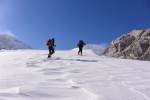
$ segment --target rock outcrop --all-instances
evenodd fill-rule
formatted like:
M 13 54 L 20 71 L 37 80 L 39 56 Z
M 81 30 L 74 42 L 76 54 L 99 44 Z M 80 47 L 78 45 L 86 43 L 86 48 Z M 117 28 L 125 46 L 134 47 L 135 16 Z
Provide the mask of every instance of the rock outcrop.
M 112 41 L 109 47 L 105 50 L 104 55 L 112 57 L 120 57 L 128 59 L 132 59 L 145 60 L 150 61 L 150 29 L 146 29 L 148 30 L 133 30 L 133 31 L 118 38 Z

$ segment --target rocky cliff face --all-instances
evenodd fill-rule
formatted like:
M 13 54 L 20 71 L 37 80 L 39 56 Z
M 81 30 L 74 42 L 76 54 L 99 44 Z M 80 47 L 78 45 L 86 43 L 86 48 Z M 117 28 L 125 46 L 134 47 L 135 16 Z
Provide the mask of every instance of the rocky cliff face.
M 118 38 L 112 41 L 109 47 L 105 50 L 104 55 L 114 57 L 122 57 L 127 59 L 131 59 L 146 60 L 150 61 L 150 29 L 146 29 L 148 30 L 133 30 L 133 31 Z

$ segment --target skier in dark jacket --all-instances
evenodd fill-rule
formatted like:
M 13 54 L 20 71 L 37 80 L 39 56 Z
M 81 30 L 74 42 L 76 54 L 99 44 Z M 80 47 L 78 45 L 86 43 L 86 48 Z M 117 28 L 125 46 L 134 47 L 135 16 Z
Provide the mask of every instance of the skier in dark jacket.
M 82 49 L 84 46 L 85 45 L 86 45 L 81 39 L 77 45 L 79 49 L 78 54 L 79 56 L 80 52 L 82 57 Z
M 51 57 L 52 54 L 55 53 L 54 45 L 56 48 L 55 42 L 54 44 L 55 40 L 54 38 L 51 39 L 49 39 L 47 43 L 49 51 L 48 58 Z

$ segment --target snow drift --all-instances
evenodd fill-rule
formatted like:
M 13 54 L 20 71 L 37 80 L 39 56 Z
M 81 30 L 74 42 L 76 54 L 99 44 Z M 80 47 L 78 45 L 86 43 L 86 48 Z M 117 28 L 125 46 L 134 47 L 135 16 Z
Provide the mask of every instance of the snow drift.
M 53 59 L 47 59 L 48 50 L 4 50 L 0 52 L 0 100 L 150 100 L 150 66 L 149 68 L 150 62 L 146 61 L 130 60 L 125 59 L 109 58 L 102 56 L 96 55 L 90 50 L 83 50 L 87 53 L 82 56 L 77 55 L 77 50 L 63 51 L 56 51 L 52 58 Z

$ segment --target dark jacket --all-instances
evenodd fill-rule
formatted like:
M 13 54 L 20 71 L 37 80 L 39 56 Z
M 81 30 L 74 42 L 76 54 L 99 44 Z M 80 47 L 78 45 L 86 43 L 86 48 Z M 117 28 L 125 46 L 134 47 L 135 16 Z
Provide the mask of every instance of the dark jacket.
M 86 45 L 81 39 L 77 45 L 79 47 L 84 47 L 84 45 Z

